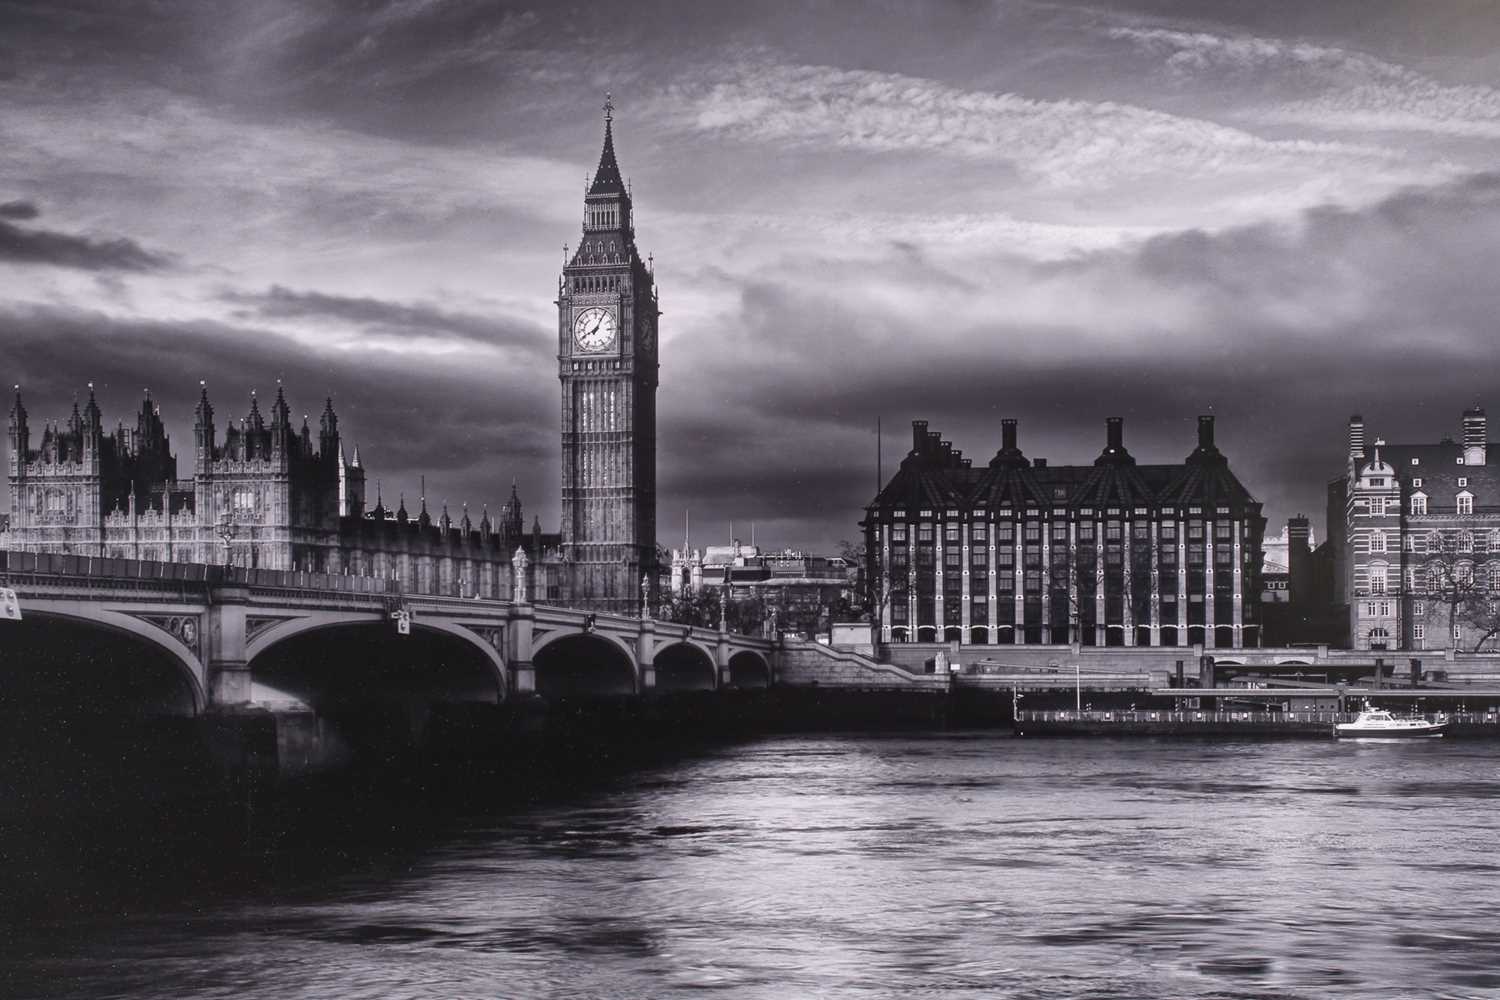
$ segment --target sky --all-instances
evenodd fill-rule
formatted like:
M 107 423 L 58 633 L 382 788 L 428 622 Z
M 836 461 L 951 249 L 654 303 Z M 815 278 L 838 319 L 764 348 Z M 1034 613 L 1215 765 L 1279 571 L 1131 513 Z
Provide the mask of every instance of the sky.
M 535 5 L 455 0 L 325 3 L 215 0 L 0 1 L 0 380 L 21 385 L 33 425 L 63 416 L 92 380 L 109 424 L 133 415 L 146 388 L 160 404 L 185 475 L 199 379 L 206 381 L 221 428 L 282 382 L 295 414 L 317 415 L 330 395 L 375 487 L 413 507 L 424 475 L 429 505 L 496 509 L 516 481 L 527 515 L 556 531 L 560 480 L 555 292 L 565 245 L 579 241 L 584 183 L 599 157 L 604 92 L 614 94 L 616 151 L 634 190 L 638 244 L 653 255 L 661 299 L 658 540 L 679 546 L 690 510 L 693 545 L 743 539 L 825 551 L 850 538 L 876 485 L 876 421 L 882 421 L 887 475 L 910 446 L 910 420 L 922 418 L 980 464 L 998 450 L 1001 418 L 1018 418 L 1021 448 L 1054 464 L 1091 463 L 1103 446 L 1105 417 L 1124 417 L 1126 445 L 1140 462 L 1178 462 L 1194 448 L 1197 415 L 1215 414 L 1219 444 L 1272 523 L 1305 511 L 1323 536 L 1323 484 L 1341 473 L 1347 416 L 1362 412 L 1372 437 L 1419 442 L 1457 434 L 1464 407 L 1491 404 L 1500 373 L 1500 6 L 1478 0 L 1130 0 L 1126 2 L 655 2 Z

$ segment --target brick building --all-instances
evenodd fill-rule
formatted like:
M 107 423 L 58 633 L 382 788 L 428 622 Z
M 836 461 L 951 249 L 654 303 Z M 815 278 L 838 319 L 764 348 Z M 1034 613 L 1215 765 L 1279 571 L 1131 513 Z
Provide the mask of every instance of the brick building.
M 1017 445 L 1017 421 L 1002 420 L 1002 447 L 986 465 L 976 467 L 922 421 L 913 422 L 913 446 L 895 474 L 866 509 L 863 522 L 871 596 L 884 642 L 956 640 L 966 644 L 1059 643 L 1235 647 L 1258 644 L 1263 528 L 1261 506 L 1235 477 L 1214 441 L 1214 418 L 1199 417 L 1197 447 L 1178 464 L 1139 465 L 1124 446 L 1122 420 L 1109 418 L 1105 448 L 1091 466 L 1054 466 L 1025 456 Z
M 1352 646 L 1362 649 L 1455 649 L 1493 648 L 1500 620 L 1500 466 L 1488 462 L 1486 411 L 1477 407 L 1462 413 L 1460 441 L 1447 438 L 1433 444 L 1388 444 L 1378 439 L 1367 448 L 1364 420 L 1358 414 L 1349 420 L 1347 475 L 1329 485 L 1330 517 L 1341 512 L 1343 531 L 1329 540 L 1337 542 L 1333 558 L 1340 576 L 1342 600 L 1347 603 Z

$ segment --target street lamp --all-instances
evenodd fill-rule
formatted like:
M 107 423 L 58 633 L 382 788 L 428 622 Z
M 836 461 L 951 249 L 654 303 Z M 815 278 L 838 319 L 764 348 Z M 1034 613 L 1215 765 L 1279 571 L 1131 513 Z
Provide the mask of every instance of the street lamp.
M 229 512 L 225 511 L 221 515 L 218 526 L 218 533 L 224 546 L 224 565 L 227 569 L 231 564 L 231 542 L 235 533 L 235 528 L 230 519 Z

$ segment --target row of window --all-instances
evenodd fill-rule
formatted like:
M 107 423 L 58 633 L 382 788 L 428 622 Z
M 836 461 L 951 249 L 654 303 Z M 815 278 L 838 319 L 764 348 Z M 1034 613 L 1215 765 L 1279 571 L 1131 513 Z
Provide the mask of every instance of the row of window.
M 990 540 L 990 525 L 986 522 L 970 522 L 970 541 L 986 542 Z M 1125 525 L 1118 521 L 1109 521 L 1102 526 L 1104 540 L 1123 540 Z M 915 537 L 918 542 L 933 542 L 936 538 L 936 523 L 918 522 Z M 1077 522 L 1075 527 L 1077 541 L 1095 541 L 1096 529 L 1094 522 Z M 1014 538 L 1013 522 L 998 522 L 993 527 L 994 541 L 1008 541 Z M 904 543 L 910 540 L 907 522 L 890 525 L 890 539 L 892 543 Z M 942 535 L 944 542 L 958 543 L 963 540 L 961 524 L 943 524 Z M 1038 542 L 1042 536 L 1042 522 L 1028 521 L 1023 524 L 1024 539 Z M 1218 540 L 1233 541 L 1233 524 L 1218 522 L 1213 525 L 1213 537 Z M 1195 521 L 1187 524 L 1187 538 L 1205 538 L 1209 522 Z M 1158 534 L 1159 539 L 1173 541 L 1178 537 L 1176 523 L 1160 523 Z M 1068 524 L 1053 522 L 1050 536 L 1053 541 L 1064 542 L 1068 540 Z M 1149 524 L 1134 523 L 1131 527 L 1131 538 L 1143 541 L 1150 539 Z M 1245 524 L 1242 534 L 1248 539 L 1251 535 L 1250 526 Z
M 1385 516 L 1397 514 L 1400 508 L 1400 501 L 1396 498 L 1372 497 L 1359 499 L 1355 501 L 1356 510 L 1372 516 Z M 1454 512 L 1460 515 L 1472 515 L 1474 511 L 1474 496 L 1467 492 L 1461 492 L 1454 497 Z M 1409 513 L 1415 517 L 1429 514 L 1429 497 L 1421 494 L 1409 496 L 1408 503 Z
M 1381 553 L 1390 551 L 1395 538 L 1401 538 L 1403 551 L 1418 553 L 1439 553 L 1453 551 L 1464 553 L 1489 551 L 1500 552 L 1500 529 L 1482 529 L 1477 532 L 1469 530 L 1442 532 L 1435 531 L 1424 533 L 1392 531 L 1373 529 L 1365 535 L 1366 550 L 1373 553 Z

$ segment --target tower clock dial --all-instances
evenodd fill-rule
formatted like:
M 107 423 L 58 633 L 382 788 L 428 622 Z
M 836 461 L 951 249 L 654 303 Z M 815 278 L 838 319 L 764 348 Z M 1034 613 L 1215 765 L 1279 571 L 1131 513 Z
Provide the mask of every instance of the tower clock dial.
M 575 320 L 573 334 L 576 347 L 583 352 L 596 353 L 610 349 L 616 343 L 617 327 L 615 317 L 611 310 L 599 307 L 593 307 L 584 310 L 578 314 Z

